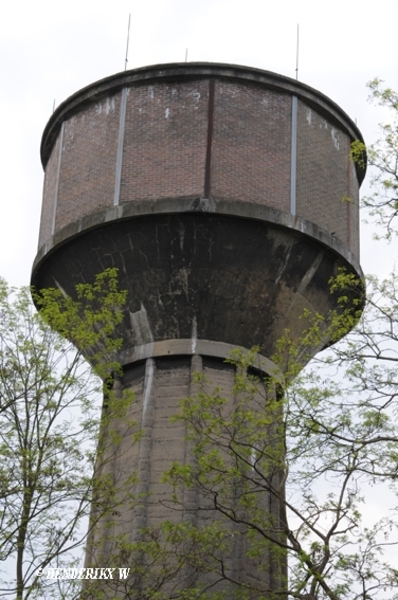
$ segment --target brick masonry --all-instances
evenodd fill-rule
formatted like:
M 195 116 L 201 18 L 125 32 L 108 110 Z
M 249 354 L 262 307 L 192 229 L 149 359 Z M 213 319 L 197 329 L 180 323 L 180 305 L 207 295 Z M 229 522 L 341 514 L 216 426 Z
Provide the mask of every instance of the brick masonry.
M 129 407 L 125 417 L 113 421 L 111 426 L 121 442 L 114 445 L 98 459 L 97 469 L 103 460 L 102 473 L 110 473 L 119 495 L 119 501 L 124 498 L 123 510 L 109 511 L 107 517 L 102 519 L 89 539 L 86 566 L 98 566 L 102 564 L 121 564 L 133 560 L 133 556 L 127 556 L 120 542 L 129 544 L 140 540 L 139 528 L 158 526 L 167 519 L 178 523 L 186 520 L 199 527 L 209 525 L 216 519 L 222 518 L 220 514 L 212 510 L 211 502 L 204 497 L 198 488 L 184 493 L 192 495 L 191 504 L 197 510 L 194 514 L 180 510 L 177 504 L 171 511 L 171 489 L 169 485 L 161 482 L 162 475 L 176 459 L 181 464 L 193 464 L 189 441 L 186 437 L 187 431 L 183 423 L 170 421 L 170 417 L 180 412 L 180 399 L 195 393 L 196 389 L 192 381 L 193 371 L 202 371 L 206 379 L 205 390 L 210 393 L 216 388 L 219 395 L 231 399 L 231 403 L 226 405 L 225 410 L 229 411 L 236 400 L 233 391 L 235 369 L 219 359 L 202 359 L 178 356 L 152 359 L 134 365 L 126 371 L 121 383 L 123 388 L 136 393 L 135 400 Z M 242 535 L 237 535 L 238 527 L 226 519 L 223 526 L 232 530 L 230 550 L 224 558 L 224 568 L 236 580 L 266 587 L 276 574 L 275 567 L 270 567 L 271 562 L 244 556 L 249 543 L 242 529 Z M 135 431 L 142 427 L 142 437 L 132 444 L 130 421 L 136 421 Z M 265 493 L 263 501 L 267 509 L 277 514 L 278 508 Z M 112 598 L 115 590 L 102 582 L 101 588 L 105 598 Z M 214 585 L 213 591 L 232 591 L 225 583 L 220 582 Z M 209 573 L 200 577 L 202 583 L 213 583 L 214 576 Z M 141 583 L 140 579 L 129 582 L 137 596 Z M 184 575 L 177 572 L 170 585 L 174 587 Z M 131 480 L 133 465 L 137 480 Z M 262 393 L 257 400 L 261 403 L 265 402 Z M 190 499 L 184 496 L 184 507 Z M 197 511 L 198 506 L 207 510 Z M 161 591 L 168 592 L 167 586 Z
M 307 106 L 302 102 L 298 102 L 297 169 L 297 215 L 311 221 L 331 233 L 344 242 L 355 255 L 359 255 L 359 243 L 358 236 L 353 235 L 354 227 L 358 232 L 358 220 L 356 216 L 358 209 L 358 185 L 355 170 L 351 164 L 350 153 L 350 140 L 347 134 L 343 132 L 328 120 L 313 109 Z
M 213 197 L 229 198 L 262 204 L 281 210 L 288 211 L 290 204 L 290 154 L 291 132 L 291 104 L 289 96 L 253 86 L 221 81 L 215 84 L 215 97 L 214 138 L 212 156 L 211 193 Z
M 58 167 L 60 156 L 61 135 L 59 135 L 54 146 L 46 168 L 43 189 L 43 199 L 40 226 L 39 243 L 39 247 L 53 235 L 53 228 L 54 212 L 56 205 L 57 189 L 58 171 Z
M 172 83 L 154 83 L 153 85 L 130 88 L 127 102 L 126 121 L 123 154 L 123 164 L 121 188 L 121 201 L 125 202 L 143 199 L 189 196 L 203 196 L 204 174 L 207 133 L 208 81 L 197 81 L 180 84 Z
M 55 227 L 56 231 L 78 218 L 105 207 L 112 205 L 114 193 L 116 158 L 120 111 L 120 94 L 107 96 L 65 121 L 64 139 L 62 151 L 58 195 L 56 221 Z M 50 174 L 57 166 L 54 159 L 49 167 Z M 50 178 L 55 178 L 51 173 Z

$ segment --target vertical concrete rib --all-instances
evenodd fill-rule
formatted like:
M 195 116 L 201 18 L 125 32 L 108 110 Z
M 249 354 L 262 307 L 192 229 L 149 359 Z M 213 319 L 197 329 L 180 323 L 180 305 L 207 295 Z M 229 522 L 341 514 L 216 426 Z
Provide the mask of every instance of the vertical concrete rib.
M 52 224 L 51 235 L 54 235 L 55 229 L 56 217 L 58 201 L 59 185 L 61 168 L 62 154 L 64 137 L 65 121 L 62 122 L 60 137 L 60 144 L 58 160 L 57 171 L 57 177 L 56 182 L 55 195 L 53 209 L 53 213 Z
M 214 121 L 214 114 L 215 92 L 215 80 L 210 78 L 209 83 L 209 96 L 208 119 L 208 132 L 207 139 L 206 156 L 205 171 L 204 194 L 204 198 L 209 198 L 211 190 L 211 172 L 212 150 L 213 139 Z
M 123 88 L 121 96 L 120 113 L 119 130 L 116 163 L 115 187 L 114 194 L 114 205 L 118 205 L 120 203 L 120 199 L 121 177 L 122 173 L 123 151 L 124 136 L 128 90 L 127 88 Z
M 197 512 L 198 506 L 198 490 L 194 488 L 185 488 L 184 490 L 183 505 L 186 511 L 184 518 L 188 522 L 193 526 L 197 526 L 198 520 L 198 516 Z M 194 396 L 199 390 L 197 384 L 194 380 L 194 373 L 203 373 L 203 364 L 202 357 L 198 355 L 193 355 L 191 359 L 189 393 L 190 397 Z M 186 465 L 190 464 L 195 467 L 196 460 L 193 454 L 193 442 L 190 440 L 186 440 L 185 445 L 185 451 L 184 462 Z M 188 434 L 188 430 L 186 428 L 186 434 Z
M 349 250 L 353 251 L 352 244 L 352 233 L 351 235 L 352 219 L 351 213 L 352 207 L 351 186 L 352 185 L 351 178 L 352 165 L 351 154 L 351 148 L 349 145 L 348 150 L 348 154 L 349 158 L 347 162 L 347 191 L 346 195 L 348 199 L 346 202 L 347 206 L 347 233 L 346 242 Z
M 297 96 L 292 96 L 292 107 L 291 130 L 291 168 L 290 191 L 290 211 L 292 215 L 296 215 L 297 210 L 296 201 L 296 180 L 297 158 L 297 124 L 298 102 Z
M 143 434 L 140 442 L 140 446 L 138 462 L 138 476 L 139 480 L 138 491 L 138 504 L 136 510 L 136 525 L 134 529 L 139 538 L 140 534 L 140 530 L 146 526 L 147 516 L 147 495 L 149 491 L 150 465 L 150 460 L 152 441 L 153 417 L 154 410 L 155 376 L 156 369 L 154 359 L 150 358 L 146 360 L 145 369 L 145 374 L 142 405 L 142 418 L 141 425 Z

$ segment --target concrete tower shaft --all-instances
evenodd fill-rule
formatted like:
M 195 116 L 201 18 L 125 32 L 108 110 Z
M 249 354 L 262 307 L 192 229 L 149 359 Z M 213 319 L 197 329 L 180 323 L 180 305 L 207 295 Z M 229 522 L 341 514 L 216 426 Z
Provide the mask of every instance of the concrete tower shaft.
M 119 332 L 124 342 L 118 358 L 124 368 L 123 386 L 136 389 L 138 399 L 130 411 L 144 427 L 144 438 L 133 448 L 125 447 L 120 461 L 114 460 L 112 468 L 122 482 L 136 469 L 140 476 L 139 490 L 149 495 L 145 508 L 125 510 L 113 527 L 134 537 L 142 525 L 155 524 L 170 515 L 160 502 L 166 490 L 159 482 L 159 476 L 172 459 L 190 460 L 182 429 L 168 423 L 167 417 L 178 410 L 178 399 L 189 394 L 191 370 L 204 369 L 231 391 L 232 374 L 222 361 L 234 347 L 260 346 L 265 372 L 273 368 L 272 359 L 277 342 L 287 327 L 298 340 L 305 323 L 300 317 L 305 309 L 325 315 L 336 307 L 336 298 L 330 292 L 328 282 L 341 266 L 360 276 L 358 190 L 365 173 L 350 160 L 350 142 L 362 138 L 356 126 L 334 102 L 300 82 L 272 73 L 244 67 L 202 63 L 184 63 L 149 67 L 114 75 L 84 88 L 59 106 L 45 128 L 41 150 L 45 176 L 39 246 L 31 282 L 39 288 L 57 285 L 71 295 L 77 283 L 88 281 L 107 267 L 118 266 L 121 287 L 128 290 L 128 306 Z M 228 566 L 235 574 L 244 564 L 244 548 L 234 548 Z M 271 588 L 275 570 L 261 566 L 261 574 L 246 564 L 245 572 L 264 579 Z M 109 543 L 94 558 L 111 556 Z M 269 508 L 278 515 L 279 506 Z

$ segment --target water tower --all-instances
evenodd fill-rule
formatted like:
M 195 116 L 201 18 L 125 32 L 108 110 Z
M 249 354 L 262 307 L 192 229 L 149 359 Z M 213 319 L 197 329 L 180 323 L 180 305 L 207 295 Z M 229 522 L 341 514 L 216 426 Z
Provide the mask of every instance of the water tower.
M 163 501 L 168 490 L 158 480 L 172 460 L 190 461 L 184 429 L 167 418 L 179 410 L 179 399 L 190 395 L 192 371 L 203 371 L 213 383 L 231 391 L 234 371 L 224 361 L 232 349 L 260 346 L 263 372 L 271 372 L 275 344 L 287 327 L 297 340 L 303 330 L 302 310 L 326 314 L 336 307 L 336 298 L 330 294 L 328 282 L 341 266 L 360 276 L 358 196 L 364 172 L 350 160 L 350 143 L 362 137 L 356 126 L 340 108 L 321 93 L 293 79 L 257 69 L 222 64 L 186 63 L 151 66 L 114 75 L 81 89 L 58 107 L 45 128 L 41 149 L 45 177 L 38 253 L 33 268 L 32 283 L 39 288 L 58 286 L 72 295 L 76 283 L 89 281 L 106 267 L 118 266 L 121 288 L 128 290 L 128 304 L 122 329 L 123 346 L 117 358 L 123 366 L 123 377 L 119 384 L 136 392 L 136 399 L 128 414 L 143 426 L 142 441 L 131 446 L 127 440 L 119 459 L 112 460 L 112 471 L 122 481 L 136 471 L 139 481 L 130 490 L 147 498 L 138 506 L 127 506 L 109 523 L 105 517 L 91 534 L 86 563 L 106 567 L 114 551 L 113 538 L 121 532 L 134 542 L 142 527 L 156 525 L 171 515 Z M 231 552 L 228 567 L 236 577 L 248 577 L 251 567 L 237 546 Z M 265 587 L 277 589 L 279 579 L 274 565 L 261 565 L 260 579 Z M 200 527 L 202 517 L 198 515 L 195 522 Z

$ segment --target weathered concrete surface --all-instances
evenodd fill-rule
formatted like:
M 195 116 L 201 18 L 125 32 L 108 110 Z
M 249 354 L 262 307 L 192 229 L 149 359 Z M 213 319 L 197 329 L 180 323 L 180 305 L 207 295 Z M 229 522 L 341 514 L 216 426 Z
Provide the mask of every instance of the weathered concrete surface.
M 323 314 L 336 308 L 337 299 L 329 290 L 329 280 L 342 267 L 355 271 L 352 265 L 335 251 L 307 235 L 264 221 L 207 213 L 182 213 L 178 215 L 143 216 L 133 219 L 118 220 L 76 236 L 71 242 L 60 245 L 39 264 L 33 280 L 38 287 L 59 285 L 69 293 L 73 293 L 74 286 L 79 282 L 92 280 L 96 273 L 109 267 L 118 267 L 121 287 L 128 290 L 128 307 L 120 333 L 124 339 L 124 352 L 133 347 L 171 339 L 213 340 L 247 348 L 258 345 L 262 354 L 270 358 L 276 349 L 276 343 L 288 326 L 294 339 L 298 339 L 306 323 L 301 318 L 304 309 Z

